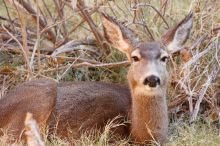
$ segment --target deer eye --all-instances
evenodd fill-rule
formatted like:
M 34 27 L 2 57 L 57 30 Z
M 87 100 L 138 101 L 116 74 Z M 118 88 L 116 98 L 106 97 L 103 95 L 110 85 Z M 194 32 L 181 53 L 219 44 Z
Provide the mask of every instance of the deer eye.
M 163 62 L 166 62 L 168 58 L 169 57 L 165 56 L 161 58 L 162 63 Z
M 131 57 L 134 62 L 136 62 L 140 60 L 137 56 L 133 56 Z

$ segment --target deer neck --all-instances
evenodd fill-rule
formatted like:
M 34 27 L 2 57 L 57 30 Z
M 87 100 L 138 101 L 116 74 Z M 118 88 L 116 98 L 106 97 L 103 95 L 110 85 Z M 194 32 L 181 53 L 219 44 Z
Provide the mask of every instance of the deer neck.
M 168 117 L 166 99 L 165 94 L 166 96 L 166 91 L 164 88 L 164 96 L 157 95 L 155 96 L 148 96 L 144 94 L 137 91 L 135 91 L 139 89 L 134 89 L 134 87 L 131 87 L 132 97 L 132 106 L 131 123 L 132 121 L 131 127 L 131 131 L 132 139 L 137 142 L 143 142 L 156 141 L 162 143 L 166 140 L 167 133 L 168 127 Z

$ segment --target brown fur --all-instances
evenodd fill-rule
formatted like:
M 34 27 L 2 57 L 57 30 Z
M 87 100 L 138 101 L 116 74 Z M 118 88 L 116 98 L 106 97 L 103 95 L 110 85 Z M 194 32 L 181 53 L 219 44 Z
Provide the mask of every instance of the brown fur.
M 160 68 L 157 72 L 160 77 L 161 81 L 161 86 L 159 90 L 152 94 L 153 91 L 146 91 L 144 88 L 143 81 L 140 79 L 147 75 L 146 73 L 149 72 L 149 67 L 145 64 L 150 64 L 151 61 L 154 61 L 161 57 L 161 49 L 159 43 L 152 43 L 148 44 L 142 44 L 135 50 L 139 50 L 142 60 L 137 63 L 139 64 L 132 64 L 128 72 L 128 78 L 131 90 L 132 98 L 131 131 L 132 138 L 135 142 L 140 143 L 150 143 L 151 141 L 155 141 L 160 143 L 164 143 L 166 141 L 168 129 L 168 119 L 166 99 L 166 90 L 168 78 L 168 74 L 165 66 L 156 65 Z M 138 70 L 137 74 L 132 73 L 136 70 Z
M 123 118 L 119 119 L 122 122 L 127 119 L 127 114 L 131 104 L 131 98 L 128 86 L 124 85 L 103 83 L 99 82 L 77 82 L 73 83 L 69 82 L 57 84 L 51 80 L 43 79 L 26 82 L 18 86 L 1 99 L 0 100 L 0 129 L 7 130 L 7 134 L 10 136 L 8 140 L 12 142 L 19 139 L 23 136 L 21 132 L 24 130 L 24 122 L 27 111 L 28 112 L 32 113 L 37 121 L 41 126 L 49 125 L 49 134 L 57 134 L 62 137 L 73 138 L 77 138 L 81 135 L 79 134 L 94 128 L 103 128 L 108 121 L 119 115 Z M 128 127 L 124 126 L 121 126 L 116 129 L 119 135 L 128 135 Z
M 35 80 L 21 84 L 14 89 L 9 92 L 6 96 L 1 99 L 0 100 L 0 129 L 6 130 L 7 133 L 10 137 L 9 141 L 13 141 L 13 140 L 21 138 L 22 136 L 21 132 L 24 130 L 24 122 L 26 115 L 27 111 L 28 112 L 32 113 L 34 117 L 40 125 L 45 125 L 45 124 L 53 109 L 55 104 L 55 97 L 57 96 L 56 83 L 50 80 L 41 79 L 39 80 Z
M 76 138 L 81 135 L 79 133 L 85 132 L 85 130 L 92 130 L 92 128 L 103 128 L 108 121 L 119 115 L 123 117 L 126 117 L 131 104 L 130 94 L 128 86 L 121 85 L 115 84 L 110 84 L 98 82 L 78 82 L 74 83 L 62 83 L 58 85 L 58 97 L 56 103 L 55 108 L 52 114 L 51 120 L 49 124 L 50 126 L 50 132 L 55 132 L 63 137 L 68 137 L 68 136 Z M 127 131 L 126 127 L 120 127 L 124 135 Z M 72 131 L 68 131 L 69 128 Z
M 141 143 L 150 143 L 151 141 L 155 141 L 160 143 L 164 143 L 166 141 L 168 129 L 168 117 L 166 100 L 164 97 L 156 96 L 152 97 L 140 96 L 137 97 L 133 96 L 133 98 L 137 98 L 133 101 L 132 107 L 131 128 L 132 139 L 136 142 Z

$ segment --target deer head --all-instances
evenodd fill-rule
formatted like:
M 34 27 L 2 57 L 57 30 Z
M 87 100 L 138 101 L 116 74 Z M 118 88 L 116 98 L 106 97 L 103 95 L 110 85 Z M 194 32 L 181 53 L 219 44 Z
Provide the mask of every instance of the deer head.
M 133 91 L 133 94 L 140 94 L 148 96 L 162 95 L 164 96 L 166 89 L 168 78 L 168 72 L 166 66 L 167 58 L 172 54 L 182 49 L 184 44 L 189 37 L 190 31 L 192 27 L 192 22 L 193 14 L 189 13 L 183 20 L 174 27 L 165 33 L 161 38 L 156 41 L 150 42 L 140 42 L 137 36 L 133 32 L 133 31 L 123 25 L 110 17 L 104 14 L 103 15 L 102 20 L 104 28 L 104 33 L 105 37 L 109 43 L 120 51 L 126 54 L 128 59 L 132 63 L 128 72 L 128 78 L 130 86 Z

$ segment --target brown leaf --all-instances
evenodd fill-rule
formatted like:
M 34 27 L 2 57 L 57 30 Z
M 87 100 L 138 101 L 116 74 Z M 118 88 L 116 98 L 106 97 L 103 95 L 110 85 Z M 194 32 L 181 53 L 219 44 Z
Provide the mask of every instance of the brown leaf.
M 0 74 L 7 75 L 13 72 L 13 68 L 9 67 L 10 66 L 6 66 L 4 67 L 0 70 Z
M 50 66 L 54 66 L 54 67 L 61 64 L 65 63 L 66 59 L 61 57 L 65 57 L 66 55 L 66 53 L 61 53 L 57 56 L 60 56 L 57 58 L 49 57 L 48 59 L 48 63 Z
M 218 113 L 215 111 L 211 113 L 210 116 L 209 116 L 212 121 L 217 121 L 218 119 Z
M 180 53 L 182 58 L 184 62 L 188 62 L 192 57 L 192 55 L 188 49 L 187 48 L 183 48 L 185 49 L 182 49 Z

